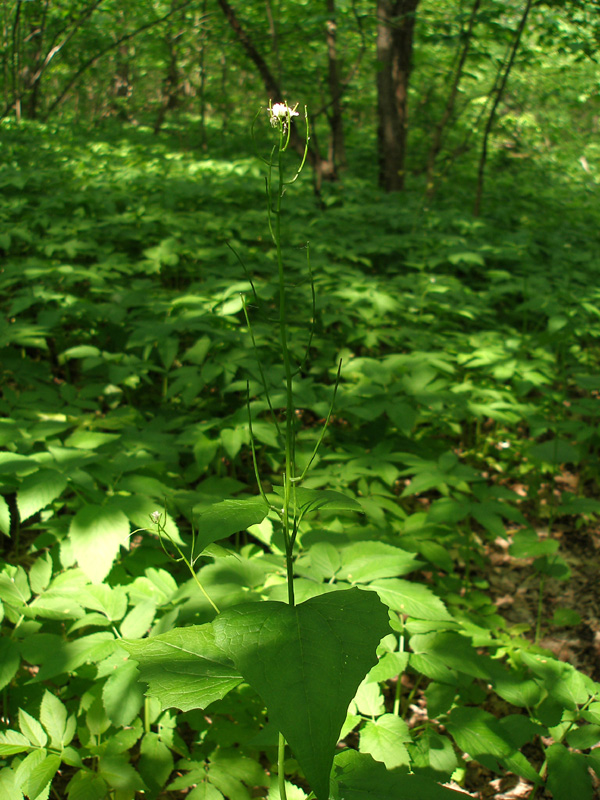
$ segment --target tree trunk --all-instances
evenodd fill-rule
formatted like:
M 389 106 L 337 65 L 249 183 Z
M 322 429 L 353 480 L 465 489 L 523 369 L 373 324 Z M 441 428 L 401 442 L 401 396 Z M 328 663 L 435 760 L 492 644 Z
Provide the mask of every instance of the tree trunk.
M 168 62 L 161 104 L 154 127 L 154 135 L 159 133 L 168 112 L 176 108 L 179 101 L 179 86 L 180 82 L 177 55 L 177 50 L 176 43 L 178 36 L 173 34 L 172 30 L 167 30 L 166 43 L 168 51 Z
M 326 23 L 326 37 L 328 57 L 328 78 L 331 101 L 331 110 L 328 117 L 331 133 L 331 138 L 328 159 L 332 164 L 345 167 L 346 159 L 341 99 L 343 95 L 339 77 L 336 36 L 337 30 L 335 15 L 335 0 L 326 0 L 328 19 Z
M 437 158 L 442 146 L 444 131 L 454 112 L 456 98 L 465 63 L 471 44 L 474 26 L 480 5 L 482 0 L 474 0 L 466 32 L 462 31 L 463 44 L 453 78 L 451 87 L 443 114 L 435 127 L 427 159 L 427 187 L 426 191 L 427 197 L 431 199 L 435 193 L 436 185 L 435 167 Z
M 419 0 L 377 0 L 377 57 L 379 70 L 377 75 L 379 184 L 386 192 L 403 190 L 404 178 L 407 130 L 407 104 L 409 83 L 412 66 L 413 43 L 416 15 Z
M 126 102 L 131 96 L 133 92 L 133 88 L 130 77 L 130 66 L 129 49 L 127 45 L 121 45 L 117 50 L 115 71 L 113 78 L 112 90 L 113 100 L 111 104 L 116 116 L 125 122 L 129 116 Z
M 476 218 L 480 215 L 484 181 L 484 173 L 487 160 L 488 144 L 489 138 L 495 119 L 497 108 L 503 96 L 507 83 L 519 46 L 533 0 L 526 0 L 525 6 L 511 49 L 509 58 L 499 84 L 489 116 L 485 127 L 478 169 L 478 175 L 476 192 L 473 213 Z
M 184 0 L 175 8 L 170 10 L 161 17 L 148 21 L 129 33 L 126 33 L 85 60 L 70 78 L 45 113 L 44 118 L 46 120 L 51 116 L 54 111 L 65 99 L 73 87 L 79 80 L 84 73 L 94 64 L 104 56 L 113 50 L 118 49 L 126 42 L 136 37 L 142 33 L 160 24 L 171 17 L 176 12 L 182 10 L 191 4 L 194 0 Z M 98 3 L 103 0 L 98 0 Z
M 256 67 L 262 79 L 268 97 L 274 102 L 280 102 L 286 100 L 281 87 L 262 56 L 239 21 L 235 12 L 227 0 L 217 0 L 230 26 L 249 57 Z M 307 159 L 314 171 L 315 191 L 319 193 L 323 179 L 335 179 L 335 166 L 329 161 L 322 158 L 318 149 L 309 143 L 307 154 Z M 298 131 L 295 125 L 291 125 L 290 134 L 290 144 L 296 152 L 303 156 L 306 144 L 305 139 Z
M 207 113 L 206 102 L 206 70 L 205 66 L 206 60 L 207 43 L 208 39 L 207 34 L 207 26 L 201 25 L 200 39 L 199 58 L 200 83 L 199 88 L 200 118 L 200 134 L 201 146 L 203 150 L 207 150 L 207 143 L 206 120 Z M 203 0 L 202 13 L 202 19 L 206 18 L 207 4 L 207 0 Z

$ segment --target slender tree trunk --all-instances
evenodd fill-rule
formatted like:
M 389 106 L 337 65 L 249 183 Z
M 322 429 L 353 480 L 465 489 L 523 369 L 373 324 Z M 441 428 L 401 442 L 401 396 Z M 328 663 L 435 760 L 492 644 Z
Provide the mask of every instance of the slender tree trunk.
M 427 159 L 427 197 L 432 198 L 435 193 L 436 186 L 435 171 L 436 160 L 442 146 L 444 131 L 454 112 L 456 98 L 466 59 L 471 45 L 473 30 L 481 2 L 481 0 L 474 0 L 467 28 L 463 38 L 463 44 L 444 111 L 434 130 L 432 141 Z
M 281 57 L 279 45 L 279 39 L 277 26 L 272 6 L 271 0 L 266 0 L 265 4 L 267 17 L 273 48 L 276 64 L 275 76 L 277 81 L 281 83 L 281 76 L 282 72 L 281 67 Z
M 129 116 L 126 105 L 126 101 L 130 98 L 133 92 L 133 87 L 131 82 L 130 69 L 129 47 L 124 44 L 117 49 L 116 64 L 113 80 L 112 89 L 113 99 L 111 104 L 118 118 L 123 120 L 127 120 Z
M 328 59 L 328 78 L 331 101 L 331 108 L 328 117 L 331 132 L 331 136 L 328 160 L 335 166 L 346 167 L 346 160 L 342 108 L 342 90 L 339 77 L 336 36 L 337 32 L 335 0 L 326 0 L 328 19 L 326 23 L 326 36 Z
M 239 21 L 235 12 L 227 0 L 217 0 L 230 26 L 249 57 L 256 67 L 261 77 L 268 96 L 274 103 L 286 100 L 283 90 L 262 56 Z M 323 179 L 335 179 L 335 169 L 332 163 L 322 158 L 317 148 L 309 144 L 307 158 L 314 171 L 315 183 L 315 189 L 318 194 Z M 296 152 L 303 154 L 305 147 L 305 139 L 298 131 L 296 126 L 292 124 L 290 134 L 290 143 Z
M 179 101 L 179 91 L 180 81 L 178 63 L 176 42 L 180 34 L 174 35 L 169 25 L 166 38 L 166 44 L 168 51 L 168 59 L 167 70 L 164 85 L 163 96 L 161 104 L 154 127 L 154 135 L 159 133 L 168 112 L 176 108 Z
M 407 128 L 407 104 L 409 83 L 412 66 L 413 43 L 416 15 L 419 0 L 377 0 L 377 57 L 379 69 L 377 77 L 379 181 L 380 187 L 389 192 L 403 190 L 406 150 Z
M 82 64 L 70 78 L 58 96 L 52 103 L 46 112 L 44 118 L 48 119 L 54 111 L 64 100 L 73 87 L 90 67 L 104 56 L 113 50 L 120 48 L 123 43 L 132 39 L 155 26 L 160 24 L 166 20 L 174 13 L 186 7 L 191 4 L 194 0 L 183 0 L 182 3 L 162 16 L 143 24 L 130 33 L 125 33 L 116 40 L 106 46 L 86 60 Z
M 22 0 L 17 0 L 14 20 L 12 30 L 12 50 L 11 71 L 12 93 L 12 104 L 17 122 L 21 121 L 21 89 L 20 80 L 21 62 L 20 27 Z
M 503 97 L 511 70 L 514 63 L 533 0 L 526 0 L 523 12 L 511 49 L 509 58 L 499 84 L 486 124 L 483 137 L 482 148 L 479 162 L 477 184 L 473 213 L 476 217 L 480 215 L 484 181 L 484 176 L 487 159 L 489 137 L 495 120 L 497 109 Z
M 201 146 L 203 150 L 207 150 L 206 113 L 206 72 L 205 65 L 206 61 L 207 39 L 207 26 L 201 25 L 199 56 L 200 83 L 199 88 L 200 120 L 200 134 Z M 207 0 L 203 0 L 202 13 L 202 18 L 206 18 Z

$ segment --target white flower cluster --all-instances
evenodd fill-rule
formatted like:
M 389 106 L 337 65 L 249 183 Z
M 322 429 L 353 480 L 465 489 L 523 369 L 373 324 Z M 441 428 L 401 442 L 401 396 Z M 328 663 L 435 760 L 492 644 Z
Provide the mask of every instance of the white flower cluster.
M 297 107 L 290 108 L 285 101 L 284 103 L 276 103 L 269 107 L 268 110 L 270 117 L 271 125 L 276 126 L 280 123 L 287 124 L 288 119 L 294 116 L 299 116 L 298 112 L 294 109 Z

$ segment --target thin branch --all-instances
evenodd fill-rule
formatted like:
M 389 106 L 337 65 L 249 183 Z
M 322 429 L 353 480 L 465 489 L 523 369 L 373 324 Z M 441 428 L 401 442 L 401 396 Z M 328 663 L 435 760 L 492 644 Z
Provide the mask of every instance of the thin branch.
M 68 93 L 76 83 L 84 72 L 97 61 L 109 52 L 117 48 L 123 43 L 131 39 L 163 22 L 176 13 L 191 5 L 194 0 L 186 0 L 184 2 L 157 19 L 144 24 L 133 31 L 120 37 L 109 45 L 84 62 L 67 84 L 59 96 L 51 105 L 46 114 L 46 119 L 50 116 L 57 106 L 61 104 Z

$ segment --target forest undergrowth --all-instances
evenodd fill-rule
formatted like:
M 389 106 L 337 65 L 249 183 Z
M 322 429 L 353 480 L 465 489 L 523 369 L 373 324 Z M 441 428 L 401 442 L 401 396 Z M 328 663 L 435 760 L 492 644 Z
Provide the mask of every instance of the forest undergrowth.
M 543 162 L 513 163 L 500 153 L 488 180 L 487 215 L 476 219 L 466 210 L 473 182 L 469 173 L 429 204 L 420 189 L 384 196 L 352 165 L 339 183 L 325 186 L 317 202 L 307 173 L 266 202 L 263 167 L 246 135 L 197 152 L 181 129 L 111 128 L 94 132 L 5 123 L 0 181 L 1 302 L 0 499 L 1 702 L 0 788 L 9 800 L 166 798 L 199 800 L 326 796 L 331 760 L 305 735 L 293 682 L 309 708 L 327 704 L 333 692 L 331 664 L 318 666 L 328 638 L 307 621 L 318 610 L 363 671 L 343 706 L 342 730 L 332 730 L 331 798 L 458 797 L 594 798 L 600 784 L 600 610 L 596 591 L 599 553 L 600 291 L 597 280 L 599 214 L 593 187 Z M 265 674 L 258 675 L 234 622 L 240 609 L 253 620 L 268 610 L 283 616 L 275 647 L 310 647 L 315 670 L 289 656 L 290 680 L 265 700 L 282 654 L 260 652 Z M 286 350 L 296 374 L 281 359 L 282 286 L 288 308 Z M 270 236 L 264 207 L 282 198 L 278 234 Z M 371 654 L 351 649 L 352 627 L 374 641 Z M 301 489 L 287 484 L 291 469 L 282 440 L 292 447 Z M 291 611 L 298 614 L 299 641 L 283 637 Z M 334 605 L 350 603 L 352 623 Z M 203 645 L 190 654 L 189 630 Z

